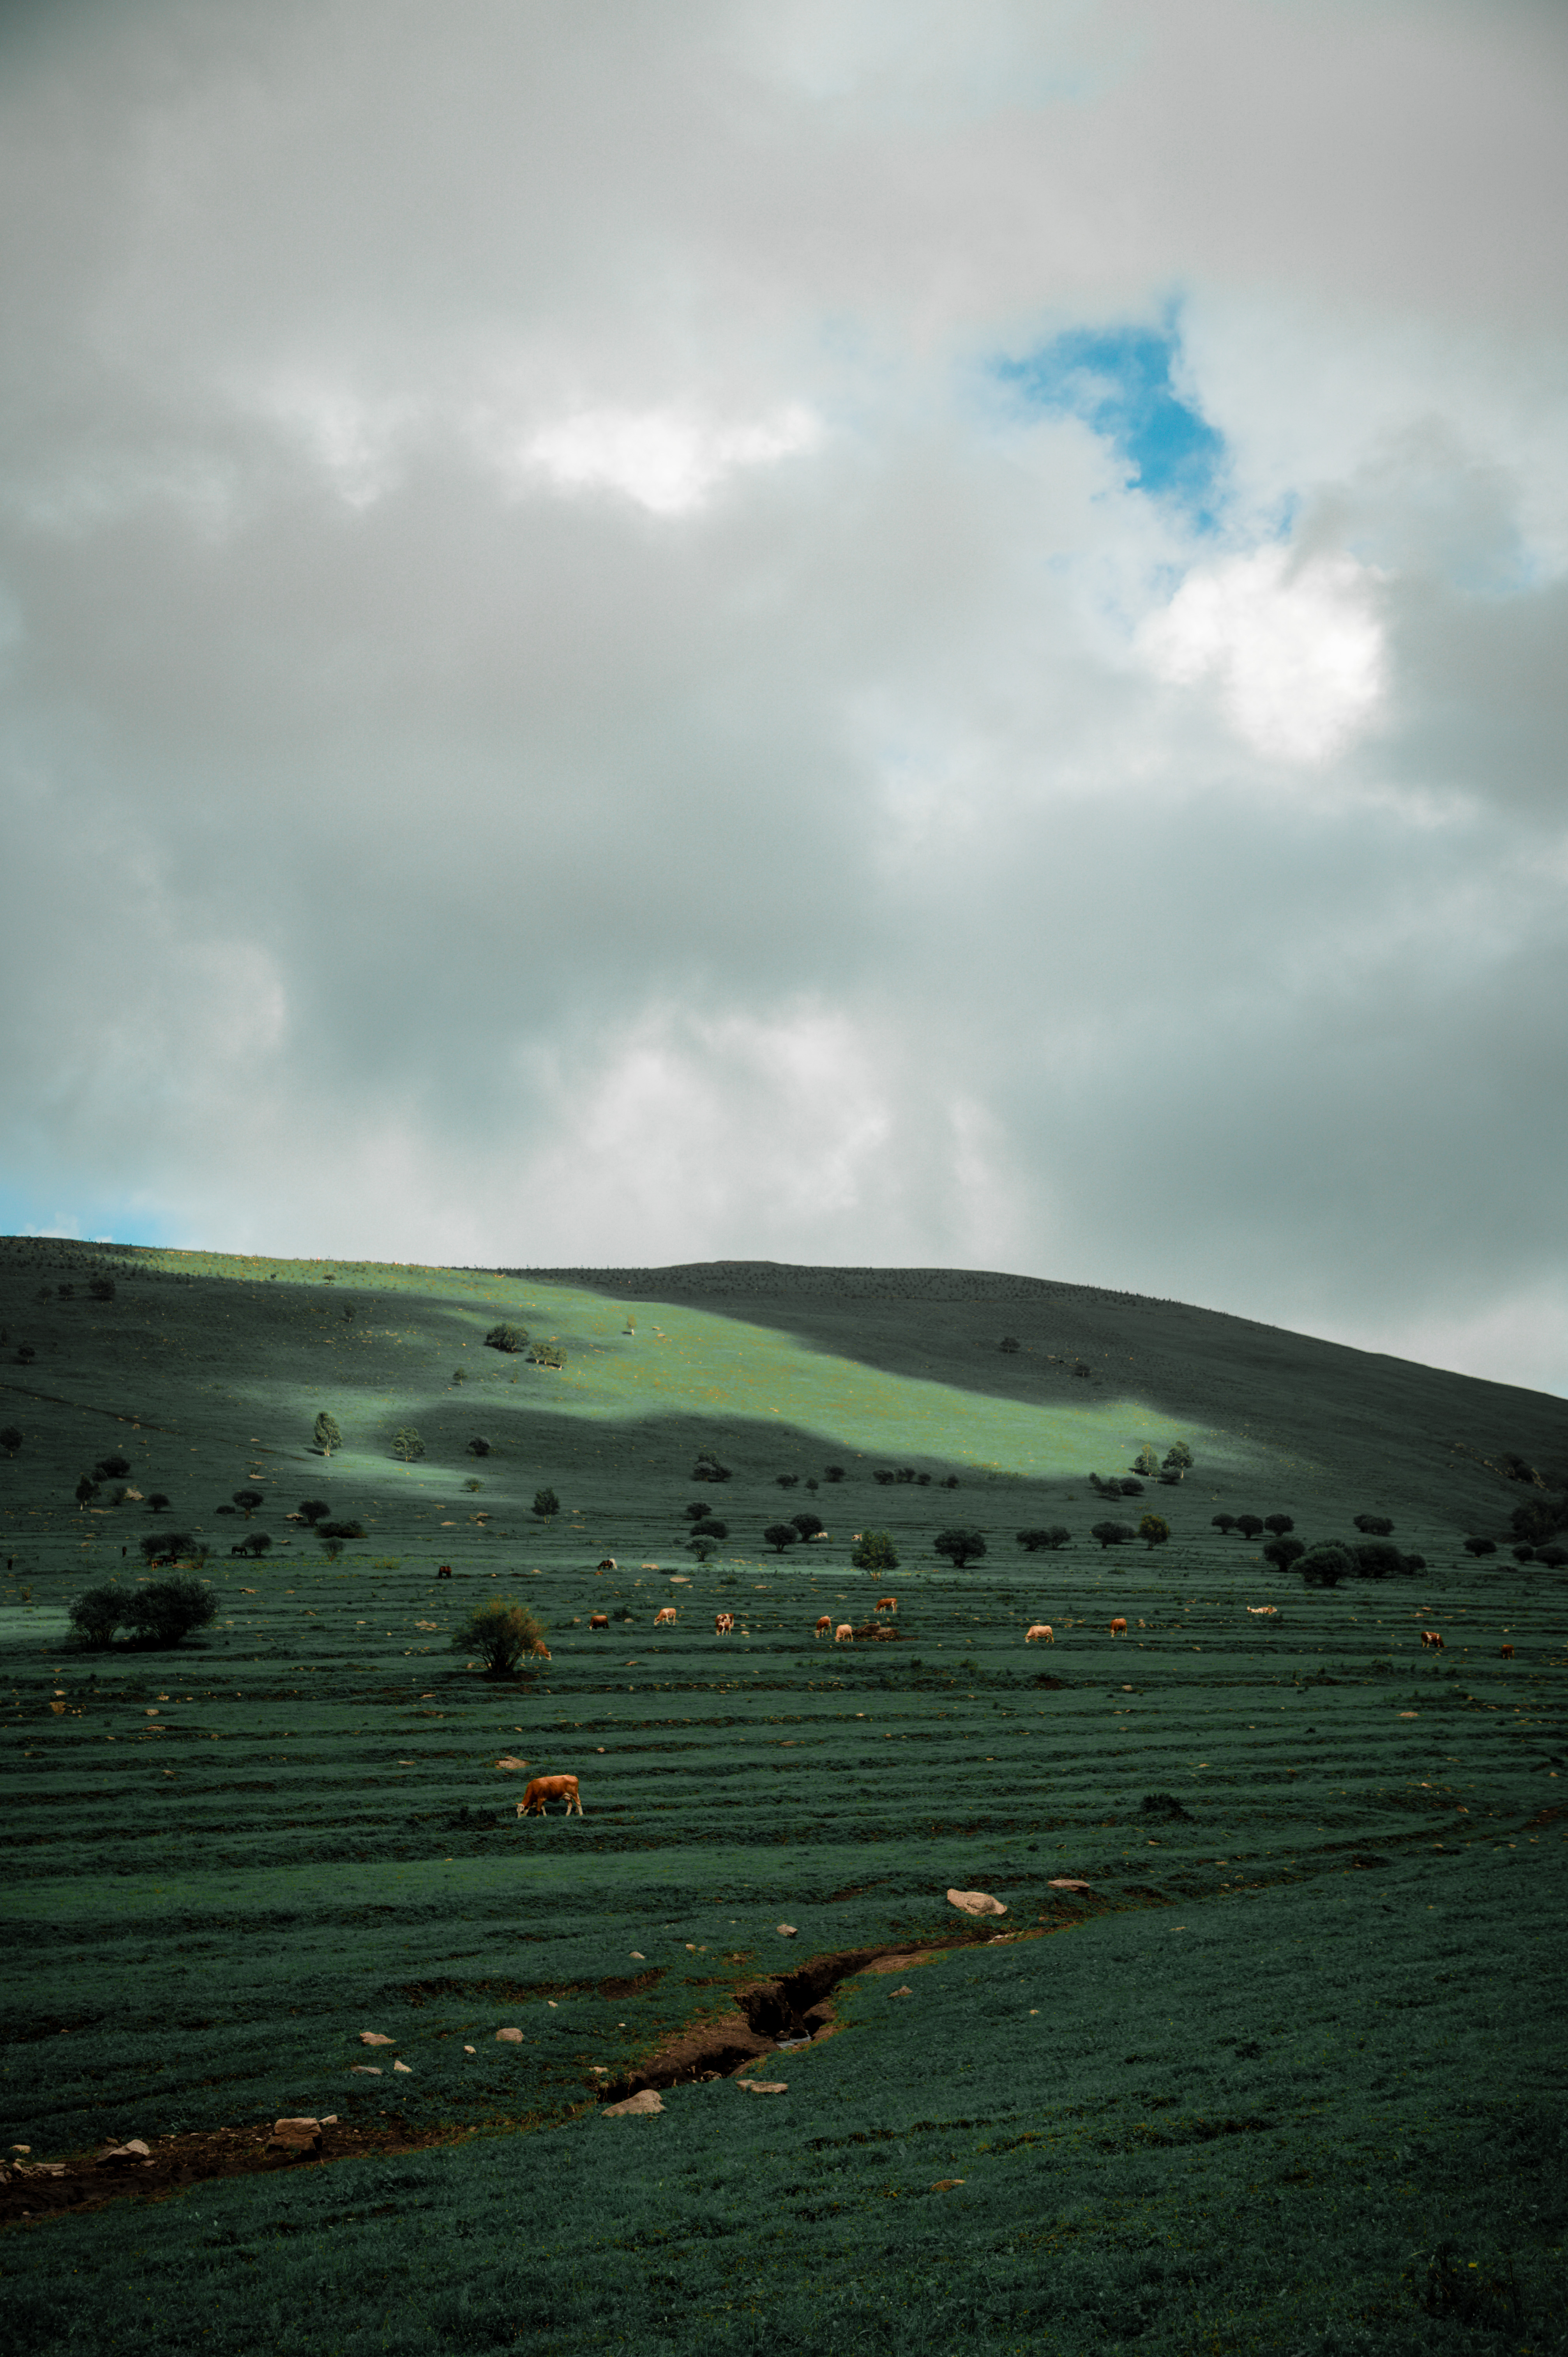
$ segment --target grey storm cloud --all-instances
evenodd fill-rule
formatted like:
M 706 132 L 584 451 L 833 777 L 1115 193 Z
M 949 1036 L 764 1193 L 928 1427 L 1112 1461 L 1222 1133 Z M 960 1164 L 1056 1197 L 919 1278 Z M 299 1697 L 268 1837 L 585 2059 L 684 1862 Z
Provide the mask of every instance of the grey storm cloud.
M 741 1255 L 1003 1266 L 1196 1299 L 1385 1349 L 1568 1390 L 1563 1224 L 1568 386 L 1560 222 L 1568 215 L 1568 27 L 1554 7 L 1323 0 L 779 0 L 686 5 L 62 5 L 0 15 L 0 644 L 5 1137 L 0 1224 L 283 1251 L 567 1265 Z

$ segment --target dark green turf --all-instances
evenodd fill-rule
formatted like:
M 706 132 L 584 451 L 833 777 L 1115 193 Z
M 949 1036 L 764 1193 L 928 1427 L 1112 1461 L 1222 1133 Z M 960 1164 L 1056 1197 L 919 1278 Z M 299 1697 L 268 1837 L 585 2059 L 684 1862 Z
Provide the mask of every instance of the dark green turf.
M 1460 1551 L 1523 1494 L 1479 1460 L 1512 1447 L 1551 1463 L 1563 1404 L 1379 1361 L 1338 1352 L 1337 1411 L 1303 1423 L 1327 1348 L 1274 1336 L 1226 1411 L 1222 1320 L 1101 1297 L 1074 1314 L 1186 1334 L 1194 1396 L 1065 1376 L 1054 1329 L 1033 1372 L 993 1351 L 1030 1300 L 881 1280 L 857 1360 L 854 1299 L 641 1303 L 537 1278 L 209 1262 L 49 1245 L 5 1248 L 0 1323 L 38 1350 L 0 1401 L 25 1444 L 0 1469 L 11 1570 L 0 1604 L 7 1847 L 4 2135 L 38 2151 L 322 2111 L 477 2128 L 462 2147 L 241 2182 L 10 2232 L 0 2244 L 13 2342 L 27 2349 L 1087 2349 L 1347 2351 L 1563 2348 L 1563 1577 Z M 789 2093 L 756 2099 L 726 2083 L 672 2090 L 661 2119 L 601 2120 L 591 2066 L 620 2070 L 753 1976 L 819 1952 L 955 1932 L 947 1886 L 990 1889 L 1040 1939 L 965 1950 L 841 1992 L 843 2032 L 773 2065 Z M 172 1653 L 72 1654 L 59 1641 L 59 1607 L 87 1578 L 133 1577 L 145 1504 L 78 1512 L 75 1478 L 116 1446 L 215 1555 L 219 1624 Z M 1208 1526 L 1217 1508 L 1290 1511 L 1308 1538 L 1380 1508 L 1430 1563 L 1422 1577 L 1307 1592 Z M 1100 1551 L 1086 1534 L 1105 1510 L 1082 1478 L 1179 1430 L 1198 1458 L 1186 1483 L 1144 1496 L 1174 1526 L 1168 1548 Z M 455 1613 L 515 1591 L 549 1623 L 553 1658 L 531 1687 L 495 1690 L 446 1647 Z M 505 1753 L 581 1776 L 585 1818 L 519 1824 Z M 880 1591 L 898 1594 L 903 1643 L 832 1648 L 811 1635 L 819 1612 L 861 1620 Z M 564 1376 L 499 1359 L 480 1338 L 504 1314 L 564 1340 Z M 336 1567 L 282 1513 L 314 1495 L 368 1527 Z M 228 1555 L 246 1524 L 211 1509 L 251 1481 L 276 1545 L 260 1565 Z M 705 1571 L 682 1555 L 684 1502 L 707 1495 L 733 1534 Z M 811 1504 L 833 1538 L 775 1560 L 761 1526 Z M 875 1583 L 847 1563 L 854 1528 L 891 1527 L 905 1562 Z M 983 1528 L 991 1552 L 961 1575 L 938 1564 L 929 1540 L 952 1519 Z M 1518 2289 L 1525 2328 L 1500 2334 L 1484 2287 L 1466 2306 L 1453 2269 Z M 1023 1556 L 1011 1533 L 1060 1518 L 1077 1535 L 1062 1557 Z M 327 1466 L 308 1443 L 324 1405 L 349 1443 Z M 384 1452 L 409 1422 L 431 1453 L 406 1469 Z M 700 1446 L 733 1465 L 728 1484 L 692 1487 Z M 876 1463 L 931 1472 L 930 1486 L 875 1484 Z M 1148 1792 L 1176 1794 L 1190 1822 L 1146 1819 Z M 81 1297 L 97 1264 L 113 1264 L 114 1303 Z M 543 1482 L 565 1506 L 549 1527 L 528 1512 Z M 1049 1887 L 1061 1874 L 1093 1883 L 1089 1910 Z M 1058 1641 L 1025 1650 L 1024 1628 L 1044 1616 Z

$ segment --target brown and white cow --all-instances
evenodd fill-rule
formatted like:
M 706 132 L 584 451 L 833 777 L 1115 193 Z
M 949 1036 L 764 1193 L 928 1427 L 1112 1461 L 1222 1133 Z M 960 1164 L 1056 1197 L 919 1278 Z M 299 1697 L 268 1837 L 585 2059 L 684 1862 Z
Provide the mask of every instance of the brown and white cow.
M 529 1648 L 530 1658 L 549 1662 L 553 1658 L 550 1650 L 542 1640 L 535 1639 Z
M 830 1616 L 824 1614 L 819 1618 L 815 1625 L 815 1638 L 820 1639 L 832 1636 L 832 1625 Z
M 1125 1618 L 1122 1617 L 1112 1618 L 1110 1626 L 1110 1632 L 1113 1636 L 1126 1633 L 1127 1624 Z
M 605 1613 L 594 1613 L 589 1616 L 588 1625 L 591 1631 L 607 1631 L 609 1625 L 608 1616 Z
M 618 1567 L 615 1558 L 607 1557 L 602 1559 L 596 1567 L 599 1572 L 615 1571 Z
M 1514 1659 L 1515 1650 L 1512 1643 L 1506 1643 L 1500 1647 L 1500 1659 L 1510 1660 Z
M 838 1625 L 833 1631 L 835 1643 L 842 1642 L 853 1642 L 854 1631 L 852 1624 L 846 1621 Z
M 676 1607 L 664 1607 L 657 1610 L 655 1618 L 655 1627 L 663 1626 L 673 1626 L 677 1619 Z
M 1026 1632 L 1025 1642 L 1041 1641 L 1054 1645 L 1054 1632 L 1050 1624 L 1039 1623 L 1031 1625 Z
M 1422 1650 L 1444 1650 L 1444 1638 L 1439 1631 L 1423 1630 L 1422 1634 Z
M 437 1579 L 449 1578 L 453 1577 L 451 1566 L 444 1565 L 437 1568 L 436 1576 Z
M 564 1799 L 566 1814 L 583 1814 L 576 1775 L 558 1774 L 536 1778 L 531 1781 L 518 1807 L 518 1815 L 540 1814 L 547 1814 L 546 1803 L 558 1799 Z
M 715 1614 L 715 1634 L 725 1634 L 733 1633 L 736 1625 L 734 1615 L 728 1612 L 720 1612 Z

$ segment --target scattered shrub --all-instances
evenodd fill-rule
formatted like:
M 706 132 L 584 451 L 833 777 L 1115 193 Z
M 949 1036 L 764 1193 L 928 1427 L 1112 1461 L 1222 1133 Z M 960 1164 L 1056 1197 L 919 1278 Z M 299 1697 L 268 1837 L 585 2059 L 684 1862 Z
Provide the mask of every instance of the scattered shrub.
M 540 1519 L 548 1520 L 558 1514 L 561 1510 L 559 1498 L 552 1488 L 544 1487 L 535 1491 L 532 1510 L 534 1515 Z
M 452 1651 L 478 1656 L 484 1662 L 486 1674 L 499 1678 L 513 1675 L 535 1644 L 543 1644 L 547 1634 L 543 1622 L 528 1608 L 510 1598 L 494 1597 L 478 1605 L 455 1631 L 450 1641 Z
M 334 1417 L 328 1412 L 323 1411 L 317 1415 L 313 1428 L 313 1441 L 322 1454 L 328 1457 L 342 1447 L 341 1432 Z
M 1058 1524 L 1019 1531 L 1016 1534 L 1017 1543 L 1029 1552 L 1054 1551 L 1069 1543 L 1071 1534 L 1064 1525 Z
M 31 1364 L 37 1354 L 35 1347 L 29 1344 L 20 1344 L 16 1352 L 16 1361 L 24 1366 Z
M 1465 1538 L 1464 1544 L 1466 1551 L 1477 1558 L 1495 1555 L 1497 1551 L 1496 1542 L 1489 1538 L 1475 1535 Z
M 1150 1549 L 1168 1542 L 1170 1535 L 1170 1526 L 1164 1517 L 1146 1512 L 1142 1517 L 1137 1527 L 1137 1535 L 1143 1538 Z
M 1353 1566 L 1348 1550 L 1337 1543 L 1322 1543 L 1306 1549 L 1300 1557 L 1297 1565 L 1305 1584 L 1332 1587 L 1350 1574 Z
M 1192 1467 L 1194 1461 L 1191 1449 L 1185 1440 L 1177 1439 L 1167 1451 L 1163 1461 L 1165 1469 L 1179 1473 L 1184 1473 Z
M 828 1483 L 836 1483 L 842 1481 L 845 1477 L 845 1469 L 841 1466 L 832 1465 L 824 1469 L 824 1479 Z
M 1402 1571 L 1404 1559 L 1402 1551 L 1396 1546 L 1381 1539 L 1370 1539 L 1357 1544 L 1353 1551 L 1357 1575 L 1364 1578 L 1382 1578 Z
M 783 1473 L 776 1477 L 778 1486 L 786 1489 L 798 1485 L 799 1476 L 792 1473 Z
M 1568 1563 L 1568 1550 L 1559 1544 L 1554 1544 L 1537 1549 L 1536 1561 L 1551 1568 L 1560 1568 Z
M 325 1501 L 314 1500 L 302 1502 L 298 1512 L 308 1527 L 313 1528 L 327 1518 L 330 1512 L 329 1504 Z
M 1211 1526 L 1220 1531 L 1222 1534 L 1228 1534 L 1236 1525 L 1236 1517 L 1227 1512 L 1222 1512 L 1211 1518 Z
M 956 1490 L 960 1485 L 959 1476 L 949 1474 L 939 1486 L 950 1490 Z
M 84 1474 L 78 1482 L 74 1493 L 80 1510 L 84 1510 L 88 1502 L 99 1494 L 99 1485 L 91 1476 Z
M 693 1523 L 707 1517 L 712 1510 L 704 1501 L 690 1501 L 682 1510 L 686 1518 Z
M 111 1584 L 86 1590 L 68 1607 L 73 1641 L 85 1648 L 107 1648 L 124 1621 L 127 1599 L 126 1592 Z
M 484 1337 L 484 1346 L 506 1354 L 518 1354 L 526 1348 L 529 1339 L 526 1329 L 503 1321 L 492 1327 Z
M 1379 1515 L 1368 1513 L 1359 1513 L 1353 1519 L 1354 1527 L 1369 1537 L 1385 1538 L 1392 1533 L 1394 1526 L 1391 1519 Z
M 1292 1536 L 1282 1534 L 1271 1540 L 1262 1550 L 1264 1558 L 1281 1574 L 1287 1572 L 1305 1553 L 1304 1543 Z
M 692 1479 L 696 1481 L 723 1482 L 732 1479 L 731 1470 L 709 1452 L 700 1452 L 693 1466 Z
M 426 1453 L 425 1445 L 416 1429 L 412 1427 L 403 1427 L 394 1432 L 391 1446 L 393 1457 L 406 1464 L 423 1458 Z
M 141 1554 L 150 1566 L 163 1561 L 173 1561 L 187 1553 L 191 1544 L 188 1534 L 174 1532 L 145 1535 L 139 1543 Z
M 987 1551 L 985 1539 L 979 1530 L 953 1527 L 939 1534 L 933 1542 L 934 1551 L 949 1558 L 956 1568 L 962 1569 L 970 1560 L 983 1556 Z
M 1533 1500 L 1512 1510 L 1509 1519 L 1511 1528 L 1518 1538 L 1540 1545 L 1552 1539 L 1559 1530 L 1568 1523 L 1568 1499 Z
M 763 1534 L 765 1541 L 781 1554 L 789 1546 L 798 1543 L 800 1534 L 791 1523 L 778 1523 L 767 1527 Z
M 825 1524 L 816 1513 L 807 1511 L 791 1517 L 794 1526 L 802 1540 L 808 1540 L 825 1529 Z
M 1293 1518 L 1281 1512 L 1264 1517 L 1262 1526 L 1277 1538 L 1293 1531 L 1294 1526 Z
M 1096 1472 L 1090 1472 L 1088 1477 L 1091 1488 L 1099 1494 L 1120 1497 L 1121 1486 L 1119 1478 L 1107 1481 Z
M 258 1557 L 271 1548 L 273 1543 L 270 1534 L 263 1531 L 258 1531 L 252 1534 L 240 1543 L 236 1551 Z
M 705 1564 L 712 1559 L 717 1549 L 718 1540 L 712 1533 L 703 1530 L 695 1533 L 687 1542 L 687 1550 L 693 1554 L 700 1563 Z
M 8 1456 L 14 1457 L 23 1444 L 25 1435 L 20 1428 L 14 1426 L 8 1426 L 0 1430 L 0 1446 L 5 1448 Z
M 929 1471 L 920 1471 L 916 1478 L 918 1486 L 927 1486 L 930 1484 L 931 1477 Z
M 554 1341 L 537 1343 L 531 1347 L 527 1355 L 531 1363 L 542 1367 L 556 1370 L 564 1369 L 565 1362 L 565 1352 Z
M 1121 1479 L 1119 1485 L 1120 1493 L 1124 1496 L 1135 1496 L 1143 1494 L 1143 1482 L 1133 1476 Z
M 453 1371 L 451 1380 L 454 1384 L 461 1384 L 467 1381 L 466 1371 L 459 1366 Z
M 867 1571 L 882 1572 L 897 1569 L 899 1561 L 890 1534 L 885 1531 L 867 1530 L 856 1540 L 853 1548 L 851 1559 L 855 1567 Z
M 113 1279 L 99 1277 L 90 1281 L 89 1290 L 92 1298 L 101 1302 L 112 1301 L 115 1297 L 116 1288 Z
M 1258 1537 L 1265 1526 L 1262 1519 L 1251 1513 L 1244 1513 L 1237 1518 L 1236 1527 L 1246 1540 L 1251 1541 Z
M 150 1512 L 156 1513 L 166 1511 L 172 1501 L 167 1495 L 160 1491 L 154 1491 L 148 1498 L 146 1501 Z
M 809 1493 L 814 1494 L 818 1491 L 819 1484 L 816 1479 L 808 1476 L 805 1485 Z
M 896 1478 L 892 1469 L 874 1469 L 873 1478 L 879 1485 L 891 1485 Z
M 1146 1818 L 1176 1822 L 1194 1822 L 1177 1797 L 1166 1792 L 1154 1792 L 1144 1794 L 1140 1804 L 1140 1814 Z
M 1404 1555 L 1401 1566 L 1402 1574 L 1405 1576 L 1413 1576 L 1427 1569 L 1426 1558 L 1418 1553 L 1412 1553 Z M 1568 1555 L 1563 1558 L 1568 1561 Z
M 125 1622 L 135 1638 L 152 1646 L 173 1646 L 192 1631 L 209 1625 L 216 1616 L 217 1601 L 207 1584 L 188 1577 L 177 1577 L 139 1587 L 124 1598 L 122 1608 Z
M 343 1520 L 321 1523 L 316 1534 L 324 1540 L 335 1541 L 338 1543 L 362 1538 L 364 1534 L 363 1526 L 358 1520 Z
M 1114 1521 L 1101 1521 L 1091 1527 L 1091 1535 L 1098 1540 L 1103 1550 L 1113 1544 L 1119 1544 L 1131 1540 L 1135 1534 L 1131 1525 Z
M 113 1454 L 102 1458 L 94 1469 L 94 1478 L 100 1480 L 122 1480 L 130 1471 L 130 1462 L 123 1455 Z
M 692 1535 L 704 1537 L 715 1543 L 724 1541 L 728 1535 L 728 1526 L 723 1520 L 708 1515 L 694 1524 Z
M 263 1494 L 252 1489 L 246 1488 L 232 1493 L 232 1503 L 241 1510 L 248 1521 L 255 1509 L 264 1502 Z
M 1151 1478 L 1156 1477 L 1160 1469 L 1160 1461 L 1156 1452 L 1151 1445 L 1145 1444 L 1133 1460 L 1133 1472 Z
M 476 1437 L 467 1444 L 467 1452 L 477 1458 L 486 1458 L 491 1451 L 491 1443 L 487 1439 Z
M 1019 1339 L 1012 1336 L 1005 1336 L 1001 1339 L 998 1347 L 1000 1351 L 1006 1354 L 1015 1354 L 1020 1350 Z
M 343 1552 L 343 1541 L 335 1535 L 323 1535 L 323 1546 L 325 1555 L 329 1562 L 336 1563 Z

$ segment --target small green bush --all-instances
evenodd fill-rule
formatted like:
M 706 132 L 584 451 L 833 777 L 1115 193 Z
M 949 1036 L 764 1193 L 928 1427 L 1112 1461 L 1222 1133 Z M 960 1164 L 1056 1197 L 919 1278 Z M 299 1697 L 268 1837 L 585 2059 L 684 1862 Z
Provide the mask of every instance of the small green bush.
M 553 1488 L 545 1487 L 538 1490 L 534 1494 L 532 1510 L 534 1515 L 540 1519 L 548 1520 L 558 1514 L 561 1510 L 560 1500 Z
M 983 1556 L 987 1551 L 985 1539 L 980 1531 L 971 1528 L 953 1527 L 940 1533 L 933 1542 L 934 1551 L 949 1558 L 957 1569 L 962 1569 L 970 1560 Z
M 1146 1512 L 1142 1517 L 1137 1527 L 1137 1535 L 1143 1538 L 1150 1549 L 1168 1542 L 1170 1535 L 1170 1525 L 1164 1517 Z
M 565 1352 L 554 1342 L 535 1343 L 528 1352 L 530 1362 L 538 1366 L 554 1370 L 564 1369 L 565 1362 Z
M 1495 1555 L 1497 1551 L 1496 1542 L 1487 1537 L 1475 1535 L 1465 1538 L 1464 1544 L 1466 1551 L 1477 1558 Z
M 1403 1571 L 1404 1558 L 1402 1550 L 1384 1540 L 1375 1539 L 1358 1544 L 1353 1550 L 1357 1576 L 1363 1578 L 1383 1578 Z
M 1099 1541 L 1103 1550 L 1112 1545 L 1126 1543 L 1136 1534 L 1131 1525 L 1116 1521 L 1102 1521 L 1091 1526 L 1090 1535 Z
M 126 1623 L 134 1636 L 151 1646 L 177 1645 L 185 1636 L 209 1624 L 216 1616 L 217 1601 L 207 1584 L 188 1577 L 177 1577 L 139 1587 L 126 1598 L 123 1608 Z
M 698 1530 L 686 1543 L 687 1550 L 701 1563 L 705 1564 L 711 1560 L 717 1551 L 718 1540 L 708 1530 Z
M 1305 1583 L 1332 1588 L 1351 1573 L 1353 1566 L 1348 1549 L 1337 1543 L 1321 1543 L 1305 1550 L 1297 1564 Z
M 313 1428 L 313 1439 L 319 1451 L 328 1457 L 342 1447 L 341 1432 L 334 1417 L 328 1412 L 323 1411 L 317 1415 Z
M 691 1478 L 695 1481 L 722 1482 L 729 1480 L 732 1477 L 730 1469 L 720 1462 L 711 1452 L 703 1451 L 698 1454 Z
M 1064 1525 L 1058 1524 L 1018 1531 L 1016 1534 L 1017 1543 L 1029 1552 L 1054 1551 L 1070 1543 L 1071 1534 Z
M 542 1644 L 546 1637 L 545 1626 L 531 1609 L 512 1598 L 490 1598 L 473 1610 L 467 1620 L 456 1630 L 450 1641 L 452 1650 L 481 1658 L 488 1675 L 498 1677 L 512 1676 L 536 1643 Z
M 785 1489 L 797 1486 L 800 1477 L 794 1473 L 782 1473 L 776 1477 L 778 1486 Z
M 425 1445 L 417 1430 L 412 1427 L 403 1427 L 394 1432 L 391 1445 L 393 1457 L 405 1463 L 415 1461 L 425 1456 Z
M 1244 1513 L 1237 1518 L 1236 1527 L 1244 1538 L 1250 1541 L 1256 1539 L 1265 1527 L 1262 1519 L 1251 1513 Z
M 845 1479 L 845 1469 L 842 1466 L 831 1465 L 824 1469 L 824 1480 L 830 1483 L 838 1483 Z
M 1264 1557 L 1281 1574 L 1287 1572 L 1304 1555 L 1305 1551 L 1303 1542 L 1290 1535 L 1283 1534 L 1271 1540 L 1262 1550 Z
M 166 1494 L 160 1491 L 153 1491 L 146 1501 L 150 1512 L 156 1513 L 166 1511 L 172 1501 Z
M 309 1528 L 314 1529 L 317 1524 L 324 1521 L 330 1513 L 329 1504 L 325 1501 L 314 1500 L 303 1501 L 297 1512 Z
M 853 1547 L 851 1559 L 855 1567 L 867 1571 L 883 1572 L 897 1569 L 899 1561 L 890 1534 L 886 1531 L 867 1530 L 862 1534 Z
M 240 1490 L 232 1494 L 232 1503 L 242 1511 L 247 1522 L 256 1508 L 264 1502 L 263 1493 L 248 1488 Z
M 811 1512 L 808 1511 L 790 1517 L 792 1523 L 802 1541 L 808 1540 L 825 1529 L 825 1525 L 820 1517 Z
M 507 1354 L 520 1353 L 526 1348 L 529 1339 L 527 1329 L 504 1321 L 492 1327 L 484 1337 L 484 1346 Z
M 1236 1525 L 1236 1517 L 1227 1512 L 1221 1512 L 1211 1518 L 1211 1526 L 1221 1532 L 1222 1534 L 1228 1534 Z
M 1015 1354 L 1020 1350 L 1019 1339 L 1010 1335 L 1002 1337 L 998 1346 L 1000 1352 L 1006 1354 Z
M 1354 1527 L 1368 1536 L 1377 1538 L 1386 1538 L 1392 1533 L 1394 1525 L 1391 1520 L 1386 1517 L 1370 1513 L 1359 1513 L 1353 1518 Z
M 100 1480 L 122 1480 L 131 1470 L 129 1460 L 120 1454 L 113 1454 L 102 1458 L 94 1469 L 94 1478 Z
M 118 1631 L 125 1622 L 128 1593 L 113 1585 L 106 1584 L 85 1591 L 68 1607 L 73 1641 L 85 1648 L 102 1649 L 112 1644 Z
M 1145 1444 L 1133 1460 L 1133 1469 L 1136 1473 L 1154 1479 L 1160 1470 L 1160 1460 L 1156 1452 L 1151 1445 Z
M 14 1426 L 8 1426 L 0 1430 L 0 1446 L 5 1448 L 8 1456 L 14 1457 L 23 1444 L 25 1435 L 20 1428 Z
M 767 1527 L 763 1533 L 764 1540 L 780 1555 L 789 1547 L 799 1542 L 800 1534 L 791 1523 L 779 1523 Z
M 1264 1518 L 1262 1527 L 1278 1538 L 1293 1531 L 1294 1526 L 1293 1517 L 1281 1513 L 1274 1513 Z
M 145 1535 L 139 1543 L 142 1555 L 150 1566 L 163 1561 L 173 1561 L 186 1554 L 191 1544 L 188 1534 L 174 1532 Z
M 362 1538 L 364 1534 L 363 1526 L 357 1519 L 323 1522 L 318 1527 L 317 1534 L 324 1540 L 342 1542 Z
M 477 1458 L 483 1458 L 491 1453 L 491 1443 L 487 1439 L 476 1437 L 467 1444 L 467 1452 Z
M 692 1537 L 703 1537 L 716 1543 L 724 1541 L 728 1535 L 728 1525 L 721 1519 L 709 1515 L 705 1515 L 693 1525 Z
M 1182 1473 L 1190 1469 L 1194 1462 L 1192 1451 L 1187 1442 L 1177 1439 L 1167 1451 L 1163 1461 L 1165 1469 Z

